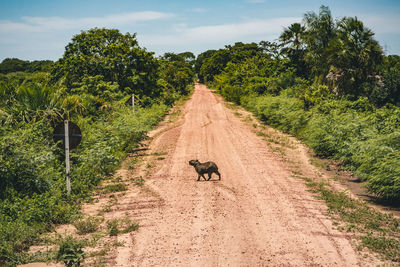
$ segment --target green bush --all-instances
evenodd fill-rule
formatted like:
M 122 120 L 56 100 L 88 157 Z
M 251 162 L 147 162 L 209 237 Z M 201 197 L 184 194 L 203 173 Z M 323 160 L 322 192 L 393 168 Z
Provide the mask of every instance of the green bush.
M 119 234 L 117 233 L 121 232 L 119 230 L 119 223 L 118 219 L 114 219 L 107 221 L 107 226 L 109 233 L 110 236 L 115 236 Z
M 381 158 L 377 159 L 375 164 L 373 164 L 371 174 L 368 178 L 367 183 L 368 190 L 373 193 L 382 198 L 390 200 L 396 199 L 400 198 L 399 194 L 400 190 L 400 151 L 396 151 L 386 155 Z
M 81 266 L 81 262 L 85 259 L 85 254 L 82 249 L 83 248 L 83 244 L 82 242 L 75 239 L 71 236 L 67 236 L 66 238 L 60 240 L 59 249 L 57 255 L 57 260 L 63 262 L 66 266 L 70 267 Z
M 283 96 L 275 96 L 265 95 L 267 96 L 255 97 L 246 97 L 242 98 L 243 105 L 252 111 L 262 120 L 268 124 L 290 133 L 294 134 L 299 133 L 306 124 L 308 122 L 310 114 L 303 109 L 303 102 L 295 98 L 290 98 Z
M 100 224 L 103 220 L 103 218 L 96 217 L 92 216 L 89 216 L 89 217 L 76 220 L 73 224 L 77 230 L 77 232 L 80 236 L 81 235 L 94 232 L 97 231 L 98 228 Z

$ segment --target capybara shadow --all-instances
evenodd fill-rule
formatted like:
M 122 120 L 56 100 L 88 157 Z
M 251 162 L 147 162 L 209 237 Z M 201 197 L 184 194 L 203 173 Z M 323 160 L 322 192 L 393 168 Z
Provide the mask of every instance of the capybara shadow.
M 214 162 L 208 161 L 210 162 L 201 163 L 197 160 L 190 160 L 189 163 L 189 165 L 193 166 L 195 169 L 198 175 L 198 177 L 197 181 L 200 181 L 200 177 L 203 177 L 205 181 L 206 180 L 210 180 L 212 177 L 212 173 L 214 173 L 218 175 L 219 176 L 219 180 L 221 180 L 221 176 L 219 172 L 218 173 L 218 168 L 216 164 Z M 208 175 L 208 179 L 205 178 L 204 175 L 206 172 Z

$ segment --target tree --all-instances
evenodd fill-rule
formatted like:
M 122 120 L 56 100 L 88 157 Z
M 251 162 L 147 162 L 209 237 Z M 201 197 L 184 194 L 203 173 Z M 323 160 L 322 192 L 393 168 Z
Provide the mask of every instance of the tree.
M 204 60 L 199 72 L 199 77 L 200 81 L 205 82 L 213 82 L 214 78 L 214 76 L 220 74 L 224 69 L 228 63 L 231 59 L 231 54 L 228 49 L 220 49 L 216 51 L 212 54 L 212 55 Z
M 340 95 L 346 94 L 356 96 L 364 95 L 368 96 L 371 92 L 372 88 L 376 85 L 376 79 L 380 79 L 377 75 L 378 66 L 383 62 L 383 52 L 377 41 L 373 37 L 374 33 L 369 29 L 364 27 L 363 23 L 356 18 L 348 17 L 344 17 L 338 24 L 336 33 L 336 37 L 332 39 L 327 50 L 329 53 L 328 62 L 331 67 L 328 77 L 333 82 L 336 93 Z
M 387 103 L 395 104 L 396 105 L 400 105 L 400 56 L 396 55 L 391 55 L 384 58 L 384 62 L 381 67 L 382 78 L 383 86 L 380 90 L 376 90 L 372 91 L 371 95 L 371 99 L 378 105 L 383 105 Z
M 292 23 L 289 27 L 284 29 L 283 33 L 280 35 L 279 40 L 282 44 L 282 46 L 287 46 L 282 49 L 282 53 L 286 54 L 291 61 L 293 66 L 296 70 L 296 74 L 307 79 L 309 74 L 309 69 L 304 59 L 305 54 L 304 43 L 304 37 L 306 32 L 305 27 L 298 23 Z
M 135 93 L 137 95 L 153 98 L 159 96 L 160 92 L 157 88 L 156 83 L 158 76 L 158 61 L 151 53 L 140 47 L 136 39 L 136 34 L 122 34 L 116 29 L 94 28 L 87 31 L 83 31 L 79 34 L 74 36 L 71 41 L 66 47 L 63 57 L 57 62 L 52 74 L 55 80 L 65 77 L 66 85 L 69 91 L 77 84 L 82 83 L 83 77 L 101 75 L 105 82 L 117 83 L 121 91 L 127 94 Z
M 169 105 L 173 103 L 170 101 L 175 101 L 174 96 L 177 92 L 180 95 L 185 95 L 189 92 L 188 89 L 188 85 L 192 83 L 194 79 L 195 74 L 193 69 L 193 65 L 194 55 L 189 52 L 179 54 L 169 53 L 165 53 L 161 60 L 160 75 L 160 79 L 159 84 L 161 83 L 163 90 L 164 94 L 164 98 Z
M 0 73 L 7 74 L 13 72 L 21 71 L 25 71 L 27 68 L 29 64 L 29 61 L 19 60 L 21 59 L 15 58 L 5 58 L 0 64 Z
M 303 26 L 299 23 L 292 23 L 288 28 L 284 28 L 284 29 L 283 33 L 282 33 L 279 38 L 279 42 L 280 40 L 284 46 L 290 44 L 290 46 L 288 47 L 298 50 L 302 49 L 303 45 L 304 45 L 303 41 L 303 37 L 305 33 L 305 27 Z
M 325 77 L 329 71 L 329 65 L 327 61 L 327 49 L 330 42 L 336 35 L 336 28 L 330 11 L 327 6 L 321 6 L 318 14 L 311 12 L 307 12 L 304 16 L 303 20 L 305 25 L 306 32 L 304 36 L 304 40 L 306 45 L 306 50 L 305 59 L 311 68 L 312 72 L 314 76 L 319 77 L 323 80 L 325 80 Z
M 206 59 L 211 57 L 216 51 L 217 50 L 208 50 L 198 55 L 194 64 L 194 68 L 196 73 L 198 76 L 200 82 L 204 82 L 204 78 L 200 72 L 200 70 Z
M 275 59 L 279 59 L 281 54 L 281 47 L 278 43 L 274 42 L 266 41 L 261 41 L 259 44 L 260 50 L 261 48 L 262 53 L 267 55 L 271 58 Z

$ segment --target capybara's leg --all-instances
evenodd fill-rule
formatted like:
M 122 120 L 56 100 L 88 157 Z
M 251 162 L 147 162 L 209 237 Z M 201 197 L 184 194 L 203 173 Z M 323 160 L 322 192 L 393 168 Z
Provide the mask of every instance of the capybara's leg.
M 221 180 L 221 176 L 219 172 L 218 171 L 217 169 L 215 172 L 219 177 L 219 180 Z
M 212 177 L 212 172 L 208 172 L 208 179 L 209 181 Z

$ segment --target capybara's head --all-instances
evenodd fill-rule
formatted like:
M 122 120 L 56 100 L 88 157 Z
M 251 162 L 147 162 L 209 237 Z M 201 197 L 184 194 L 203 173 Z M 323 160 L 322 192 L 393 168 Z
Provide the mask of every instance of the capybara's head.
M 200 162 L 197 160 L 190 160 L 189 162 L 189 166 L 190 165 L 194 166 L 198 163 Z

